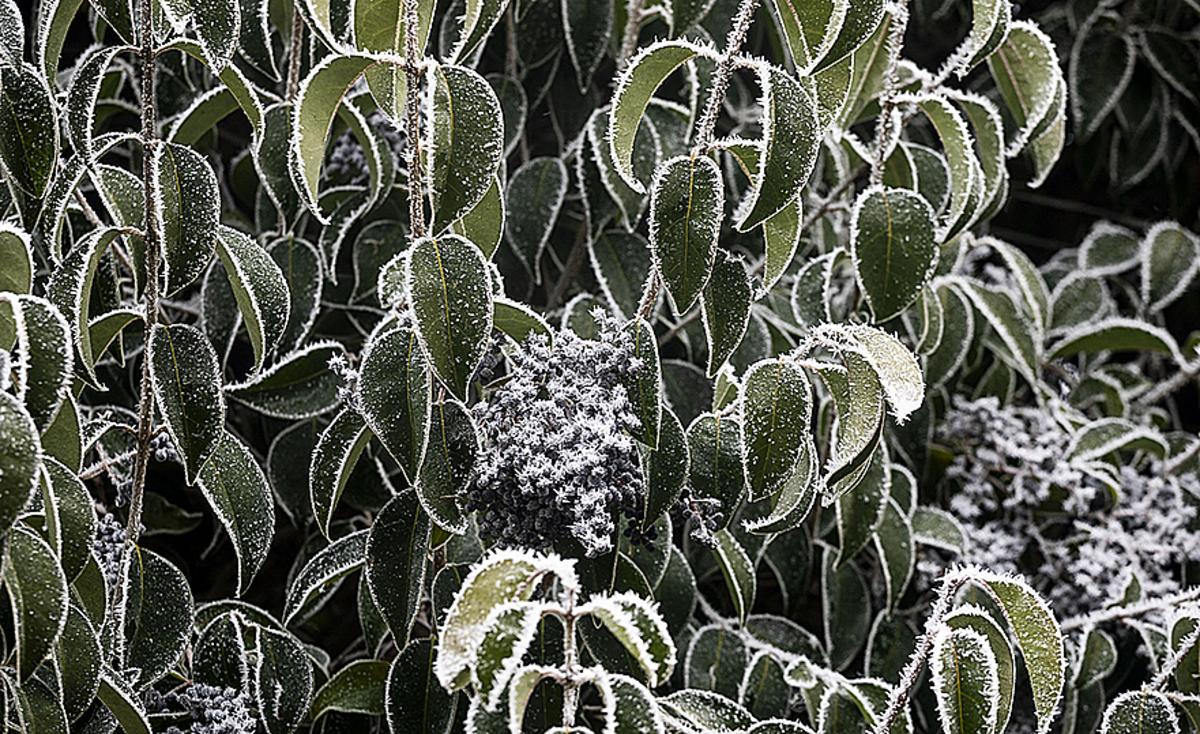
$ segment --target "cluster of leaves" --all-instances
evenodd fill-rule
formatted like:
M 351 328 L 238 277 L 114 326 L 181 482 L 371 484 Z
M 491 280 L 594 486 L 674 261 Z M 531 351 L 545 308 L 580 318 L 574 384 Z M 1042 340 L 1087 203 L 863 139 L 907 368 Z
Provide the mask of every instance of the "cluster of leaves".
M 1069 732 L 1178 731 L 1180 710 L 1197 726 L 1197 617 L 1186 556 L 1164 554 L 1107 609 L 1083 609 L 1061 625 L 1034 585 L 990 568 L 936 566 L 948 556 L 974 559 L 955 511 L 971 494 L 964 476 L 1017 495 L 1008 472 L 956 443 L 953 396 L 996 399 L 1014 411 L 1053 408 L 1071 470 L 1089 478 L 1088 495 L 1070 479 L 1046 484 L 1027 516 L 1103 501 L 1123 518 L 1159 508 L 1129 485 L 1194 487 L 1200 440 L 1183 431 L 1172 398 L 1200 373 L 1195 339 L 1182 343 L 1164 328 L 1163 310 L 1188 290 L 1200 265 L 1200 239 L 1179 224 L 1160 223 L 1141 236 L 1109 224 L 1039 268 L 1021 250 L 984 233 L 1008 198 L 1012 160 L 1040 186 L 1066 145 L 1071 84 L 1049 35 L 1003 0 L 963 2 L 970 28 L 931 72 L 908 59 L 905 3 L 729 0 L 299 0 L 44 0 L 30 19 L 13 0 L 0 0 L 0 532 L 3 538 L 0 693 L 5 724 L 26 732 L 575 732 L 868 732 L 1049 730 L 1060 710 Z M 984 469 L 971 475 L 929 444 L 936 435 Z M 1100 628 L 1125 621 L 1142 634 L 1148 654 Z M 1194 540 L 1193 515 L 1164 529 L 1160 544 Z M 1037 577 L 1039 558 L 1009 569 Z

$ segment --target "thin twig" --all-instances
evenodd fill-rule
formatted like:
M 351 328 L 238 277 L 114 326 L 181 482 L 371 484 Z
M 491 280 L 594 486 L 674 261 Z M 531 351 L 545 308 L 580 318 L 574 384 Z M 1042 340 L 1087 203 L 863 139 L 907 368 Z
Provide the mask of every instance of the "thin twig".
M 627 16 L 620 50 L 616 65 L 617 69 L 614 78 L 614 85 L 624 71 L 637 48 L 638 37 L 644 12 L 645 0 L 628 0 L 626 7 Z
M 1060 626 L 1061 632 L 1066 632 L 1097 625 L 1104 622 L 1114 621 L 1136 617 L 1156 611 L 1179 605 L 1193 600 L 1200 599 L 1200 585 L 1186 591 L 1170 596 L 1129 605 L 1111 608 L 1092 613 L 1071 618 L 1063 622 Z
M 414 239 L 423 238 L 426 234 L 423 194 L 423 178 L 421 169 L 419 127 L 420 57 L 423 51 L 419 46 L 419 20 L 417 0 L 405 0 L 405 61 L 404 65 L 406 77 L 406 149 L 408 161 L 408 172 L 410 231 Z
M 717 68 L 713 75 L 708 99 L 697 127 L 696 144 L 692 151 L 693 157 L 707 152 L 711 146 L 714 138 L 717 118 L 724 101 L 739 52 L 744 43 L 755 12 L 758 6 L 758 0 L 742 0 L 732 21 L 732 26 L 727 37 L 726 49 L 718 61 Z
M 588 240 L 590 235 L 586 221 L 581 221 L 570 253 L 559 278 L 547 299 L 547 309 L 557 308 L 563 301 L 567 291 L 575 280 L 581 270 L 588 253 Z
M 1179 666 L 1183 659 L 1200 641 L 1200 624 L 1191 633 L 1182 640 L 1179 648 L 1174 652 L 1169 660 L 1160 670 L 1148 687 L 1153 690 L 1160 690 L 1165 687 L 1171 675 Z
M 293 5 L 292 31 L 289 54 L 289 65 L 286 90 L 286 97 L 289 102 L 294 101 L 297 94 L 300 82 L 301 60 L 303 47 L 304 25 L 303 17 L 298 5 Z
M 657 340 L 658 345 L 661 346 L 667 343 L 701 315 L 701 309 L 697 308 L 689 313 L 669 329 L 661 336 Z
M 899 70 L 899 58 L 909 16 L 907 0 L 899 0 L 893 4 L 893 16 L 885 43 L 888 65 L 884 73 L 883 87 L 880 94 L 880 105 L 881 109 L 876 126 L 876 155 L 871 168 L 871 184 L 876 185 L 882 182 L 886 152 L 890 146 L 891 136 L 891 121 L 895 103 Z

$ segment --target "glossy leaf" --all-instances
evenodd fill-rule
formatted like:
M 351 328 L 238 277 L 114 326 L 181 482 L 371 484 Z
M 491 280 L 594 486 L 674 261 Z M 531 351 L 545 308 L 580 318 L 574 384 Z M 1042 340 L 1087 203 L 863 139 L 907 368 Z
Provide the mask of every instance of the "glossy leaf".
M 724 212 L 724 185 L 716 165 L 710 158 L 680 156 L 660 165 L 651 189 L 650 222 L 650 241 L 665 284 L 678 312 L 683 313 L 695 303 L 708 280 L 713 266 L 721 220 Z
M 374 521 L 367 541 L 365 577 L 369 585 L 372 598 L 387 623 L 398 646 L 403 648 L 407 642 L 421 604 L 426 572 L 426 556 L 429 548 L 431 527 L 428 515 L 423 512 L 414 492 L 406 490 L 390 500 Z
M 238 594 L 244 593 L 266 559 L 274 533 L 274 499 L 267 479 L 257 461 L 241 440 L 224 431 L 211 458 L 200 471 L 198 484 L 220 522 L 229 535 L 238 558 Z

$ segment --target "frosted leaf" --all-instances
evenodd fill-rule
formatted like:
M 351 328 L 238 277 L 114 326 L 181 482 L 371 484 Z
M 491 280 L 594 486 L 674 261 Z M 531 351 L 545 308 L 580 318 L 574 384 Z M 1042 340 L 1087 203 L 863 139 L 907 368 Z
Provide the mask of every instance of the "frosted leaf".
M 394 732 L 422 731 L 422 727 L 435 731 L 449 731 L 455 717 L 457 707 L 463 705 L 459 696 L 448 693 L 438 685 L 431 669 L 431 662 L 435 654 L 434 640 L 430 638 L 412 640 L 404 648 L 392 663 L 385 690 L 385 712 L 390 730 Z M 472 700 L 472 706 L 478 706 L 478 697 Z
M 15 653 L 13 661 L 20 680 L 27 680 L 50 651 L 65 626 L 68 609 L 67 584 L 54 552 L 42 538 L 21 523 L 14 528 L 7 538 L 7 548 L 3 560 L 3 574 L 11 603 Z M 10 400 L 9 396 L 4 395 L 4 402 Z
M 962 604 L 944 617 L 943 622 L 952 630 L 967 630 L 975 633 L 985 640 L 990 650 L 997 674 L 996 680 L 997 686 L 992 709 L 994 715 L 990 723 L 990 731 L 1004 732 L 1010 719 L 1016 684 L 1016 664 L 1012 644 L 1006 631 L 1000 628 L 991 613 L 974 604 Z
M 1150 313 L 1157 313 L 1181 296 L 1191 284 L 1200 268 L 1200 238 L 1174 222 L 1158 222 L 1146 233 L 1141 246 L 1141 294 L 1143 303 Z
M 129 564 L 129 575 L 124 581 L 126 663 L 139 671 L 133 683 L 136 688 L 141 689 L 162 678 L 184 655 L 193 626 L 194 600 L 187 579 L 175 565 L 149 550 L 135 547 L 131 551 L 137 555 Z
M 802 370 L 791 362 L 780 359 L 760 361 L 748 370 L 744 380 L 740 401 L 745 450 L 745 470 L 751 500 L 770 495 L 788 479 L 809 434 L 809 421 L 812 408 L 812 388 Z
M 803 326 L 810 328 L 820 323 L 832 320 L 827 306 L 831 299 L 828 295 L 831 285 L 832 275 L 838 261 L 848 257 L 847 252 L 839 248 L 830 253 L 809 260 L 800 271 L 793 282 L 790 298 L 790 303 L 794 317 Z
M 431 393 L 431 379 L 429 367 L 420 349 L 415 331 L 401 327 L 381 328 L 372 334 L 361 356 L 360 373 L 356 387 L 358 403 L 364 418 L 384 446 L 400 465 L 408 477 L 415 478 L 423 457 L 428 436 Z
M 482 698 L 487 709 L 493 712 L 499 706 L 509 681 L 521 662 L 538 632 L 543 610 L 541 603 L 523 601 L 506 602 L 493 608 L 484 622 L 477 646 L 473 652 L 474 659 L 471 665 L 471 679 L 476 694 Z
M 1091 138 L 1105 118 L 1116 106 L 1119 99 L 1131 82 L 1137 56 L 1131 34 L 1123 33 L 1121 16 L 1110 12 L 1092 12 L 1075 34 L 1069 58 L 1070 96 L 1075 127 L 1082 139 Z
M 594 273 L 607 300 L 623 318 L 632 318 L 636 313 L 647 280 L 653 268 L 652 254 L 649 243 L 640 234 L 618 230 L 608 230 L 589 240 L 589 255 Z
M 333 420 L 322 433 L 312 453 L 309 474 L 309 484 L 311 500 L 317 526 L 323 534 L 329 537 L 333 515 L 355 465 L 373 434 L 360 414 L 346 407 Z
M 306 607 L 334 584 L 362 566 L 365 562 L 369 530 L 363 530 L 339 538 L 311 558 L 296 576 L 289 588 L 283 612 L 284 625 L 290 625 Z
M 1114 312 L 1116 308 L 1104 279 L 1089 271 L 1076 271 L 1070 273 L 1059 282 L 1052 293 L 1053 316 L 1047 336 L 1059 336 L 1078 331 L 1078 327 L 1102 319 Z
M 1158 734 L 1179 734 L 1180 726 L 1172 705 L 1166 696 L 1162 693 L 1143 688 L 1142 690 L 1131 690 L 1118 695 L 1107 707 L 1099 730 L 1100 734 L 1137 734 L 1143 732 Z
M 740 423 L 734 418 L 721 416 L 714 413 L 705 413 L 694 420 L 687 429 L 689 452 L 689 482 L 695 497 L 716 499 L 728 523 L 740 504 L 746 490 L 746 480 L 742 465 L 743 441 Z
M 542 276 L 540 260 L 556 221 L 567 190 L 568 176 L 566 167 L 558 157 L 541 157 L 529 161 L 512 174 L 505 191 L 506 209 L 505 233 L 507 241 L 517 256 L 533 276 L 535 283 L 540 283 Z
M 650 241 L 666 286 L 678 313 L 687 311 L 697 299 L 709 278 L 715 257 L 718 235 L 724 211 L 724 184 L 716 164 L 708 157 L 677 157 L 660 165 L 651 188 L 650 223 Z
M 676 653 L 674 644 L 665 623 L 659 613 L 657 603 L 652 603 L 633 593 L 626 592 L 614 595 L 594 597 L 580 612 L 585 612 L 599 619 L 630 653 L 650 678 L 652 686 L 663 685 L 671 674 L 676 662 Z
M 807 70 L 824 57 L 837 38 L 852 2 L 847 0 L 835 0 L 829 3 L 812 4 L 781 2 L 771 3 L 778 18 L 795 66 L 797 70 Z
M 735 612 L 740 622 L 744 622 L 754 604 L 756 593 L 756 578 L 754 566 L 745 550 L 728 529 L 716 532 L 716 545 L 714 553 L 734 603 Z
M 216 450 L 222 436 L 225 413 L 225 404 L 221 390 L 220 371 L 215 353 L 207 338 L 197 328 L 184 324 L 163 325 L 155 324 L 149 346 L 150 375 L 156 404 L 161 412 L 172 440 L 184 460 L 185 474 L 189 484 L 195 483 L 201 469 Z
M 1148 351 L 1164 353 L 1182 365 L 1185 360 L 1175 339 L 1166 330 L 1137 319 L 1118 317 L 1104 319 L 1096 323 L 1078 327 L 1069 331 L 1054 346 L 1049 355 L 1052 359 L 1068 356 L 1082 352 L 1114 351 Z
M 330 341 L 319 341 L 310 344 L 283 357 L 273 365 L 244 382 L 226 386 L 225 391 L 228 396 L 267 416 L 295 420 L 311 418 L 329 411 L 336 407 L 340 401 L 341 378 L 328 367 L 332 359 L 344 356 L 345 351 L 341 344 Z
M 274 350 L 285 332 L 290 316 L 291 299 L 283 273 L 277 263 L 256 243 L 247 236 L 229 227 L 221 227 L 218 232 L 216 249 L 231 283 L 254 350 L 256 370 L 260 369 L 267 353 Z
M 238 560 L 238 594 L 244 593 L 265 560 L 274 534 L 274 501 L 271 489 L 264 474 L 257 461 L 241 441 L 225 430 L 212 457 L 205 465 L 198 476 L 198 485 L 232 541 Z
M 1167 453 L 1167 445 L 1162 435 L 1156 431 L 1133 424 L 1123 419 L 1115 418 L 1104 418 L 1086 424 L 1075 434 L 1067 448 L 1063 458 L 1074 461 L 1083 462 L 1102 457 L 1119 450 L 1131 450 L 1148 451 L 1162 458 Z
M 1073 683 L 1077 689 L 1081 690 L 1106 678 L 1114 671 L 1118 660 L 1118 653 L 1115 643 L 1109 635 L 1101 629 L 1088 629 L 1080 654 Z
M 82 60 L 76 65 L 67 94 L 67 118 L 66 132 L 72 147 L 90 169 L 97 164 L 92 142 L 95 136 L 97 99 L 108 68 L 118 54 L 125 50 L 119 46 L 99 46 L 88 50 Z
M 50 426 L 70 391 L 73 361 L 69 326 L 57 308 L 44 299 L 33 296 L 0 292 L 0 320 L 10 321 L 15 328 L 16 341 L 8 355 L 9 364 L 4 365 L 4 380 L 12 379 L 17 399 L 23 403 L 39 432 L 43 432 Z
M 430 406 L 426 448 L 414 485 L 422 505 L 431 518 L 442 530 L 459 535 L 467 531 L 468 525 L 460 500 L 470 485 L 480 452 L 479 432 L 466 406 L 452 398 L 435 402 Z
M 949 166 L 951 193 L 949 209 L 945 212 L 936 238 L 943 243 L 976 221 L 979 215 L 986 185 L 982 166 L 975 151 L 975 141 L 962 115 L 951 105 L 946 97 L 934 94 L 927 94 L 911 100 L 923 111 L 933 124 L 942 143 L 943 150 Z
M 684 689 L 659 699 L 659 703 L 665 713 L 680 719 L 703 731 L 710 731 L 716 734 L 728 734 L 746 729 L 754 723 L 754 718 L 743 706 L 724 696 L 706 690 Z
M 614 713 L 611 721 L 613 734 L 664 734 L 666 730 L 662 715 L 654 698 L 645 686 L 633 679 L 623 675 L 610 674 L 605 676 L 613 700 L 610 706 Z
M 857 276 L 868 300 L 877 323 L 889 320 L 907 308 L 918 296 L 922 288 L 932 275 L 938 259 L 938 252 L 933 211 L 923 198 L 904 189 L 889 189 L 874 187 L 859 195 L 851 215 L 851 254 Z
M 46 289 L 47 299 L 63 313 L 72 315 L 71 325 L 72 337 L 86 372 L 93 384 L 98 384 L 94 368 L 95 359 L 92 353 L 89 324 L 92 285 L 102 256 L 115 238 L 121 234 L 115 227 L 91 231 L 75 244 L 61 264 L 54 272 Z
M 608 2 L 580 3 L 566 1 L 562 2 L 562 16 L 565 33 L 567 50 L 576 72 L 576 78 L 580 90 L 586 92 L 596 70 L 607 51 L 614 24 L 613 4 L 616 0 L 608 0 Z
M 1006 155 L 1014 157 L 1033 136 L 1034 132 L 1051 113 L 1062 75 L 1058 62 L 1058 56 L 1052 41 L 1037 25 L 1030 21 L 1021 20 L 1012 22 L 1005 42 L 988 58 L 988 66 L 1016 123 L 1016 130 L 1008 137 Z
M 1097 276 L 1119 274 L 1137 265 L 1141 254 L 1139 241 L 1134 233 L 1127 228 L 1107 221 L 1101 221 L 1093 224 L 1078 248 L 1077 261 L 1079 266 Z
M 0 86 L 3 90 L 3 100 L 0 104 L 0 158 L 9 181 L 18 189 L 38 200 L 45 193 L 55 170 L 59 154 L 59 123 L 52 93 L 45 79 L 31 64 L 16 66 L 0 65 Z
M 931 655 L 932 685 L 938 704 L 938 711 L 943 730 L 951 734 L 965 734 L 969 732 L 994 732 L 999 686 L 996 661 L 987 640 L 971 628 L 944 629 L 936 635 Z
M 1013 355 L 1016 369 L 1031 384 L 1037 384 L 1037 376 L 1041 353 L 1041 343 L 1033 338 L 1033 330 L 1008 293 L 972 280 L 953 278 L 945 281 L 952 284 L 970 299 L 975 308 L 988 322 Z
M 461 22 L 461 35 L 448 57 L 458 62 L 462 62 L 470 57 L 480 44 L 484 43 L 504 12 L 505 3 L 489 2 L 485 0 L 466 0 L 466 13 Z M 432 6 L 437 3 L 428 3 Z

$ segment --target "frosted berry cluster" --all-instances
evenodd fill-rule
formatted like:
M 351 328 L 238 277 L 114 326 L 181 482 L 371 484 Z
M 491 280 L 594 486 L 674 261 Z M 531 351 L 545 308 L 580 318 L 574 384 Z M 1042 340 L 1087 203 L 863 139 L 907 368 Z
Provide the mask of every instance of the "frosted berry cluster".
M 362 183 L 368 176 L 368 164 L 362 146 L 351 131 L 347 130 L 333 142 L 325 173 L 335 180 L 350 184 Z M 404 135 L 380 110 L 374 110 L 367 117 L 367 121 L 383 139 L 397 164 L 404 145 Z
M 249 697 L 243 692 L 231 687 L 222 687 L 199 684 L 192 684 L 180 691 L 163 694 L 153 691 L 147 692 L 145 702 L 148 713 L 167 713 L 174 712 L 187 713 L 192 721 L 185 730 L 173 725 L 165 730 L 166 734 L 251 734 L 257 730 L 256 719 L 251 708 Z
M 995 397 L 973 401 L 957 400 L 939 430 L 939 440 L 955 449 L 957 455 L 945 473 L 955 486 L 948 508 L 965 525 L 968 542 L 965 560 L 995 571 L 1025 573 L 1060 615 L 1073 615 L 1102 607 L 1120 597 L 1134 573 L 1145 597 L 1163 596 L 1180 590 L 1179 571 L 1186 559 L 1200 555 L 1200 535 L 1195 524 L 1200 497 L 1200 483 L 1195 476 L 1166 474 L 1157 458 L 1120 469 L 1120 486 L 1115 494 L 1098 480 L 1063 458 L 1073 434 L 1055 420 L 1048 410 L 1001 405 Z
M 95 539 L 93 543 L 93 550 L 106 581 L 107 586 L 111 589 L 115 588 L 120 574 L 120 570 L 126 537 L 126 530 L 122 523 L 112 513 L 107 513 L 100 516 Z
M 566 329 L 557 333 L 552 347 L 545 335 L 534 335 L 509 354 L 507 380 L 472 410 L 483 438 L 483 447 L 468 494 L 468 509 L 476 512 L 480 533 L 504 545 L 540 549 L 566 537 L 576 539 L 590 557 L 613 550 L 617 523 L 621 515 L 639 522 L 642 514 L 643 483 L 637 446 L 629 432 L 637 426 L 637 418 L 622 383 L 637 366 L 632 340 L 604 315 L 597 312 L 598 339 L 587 340 Z M 499 366 L 488 365 L 489 378 Z

